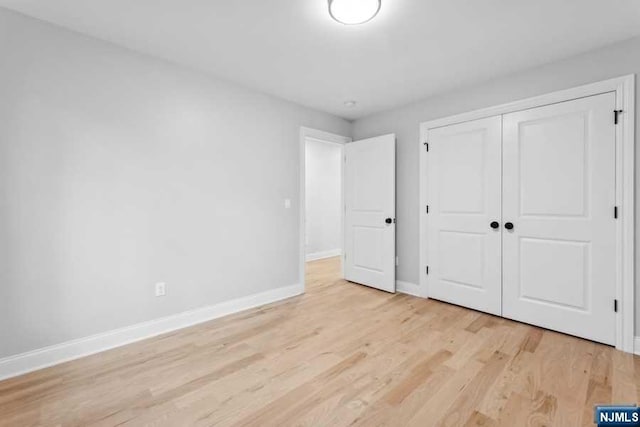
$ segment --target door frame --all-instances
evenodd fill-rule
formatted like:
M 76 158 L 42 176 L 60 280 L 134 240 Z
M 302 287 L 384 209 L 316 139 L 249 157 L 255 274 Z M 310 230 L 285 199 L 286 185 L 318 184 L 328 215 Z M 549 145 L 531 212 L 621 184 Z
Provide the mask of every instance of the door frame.
M 306 139 L 313 139 L 324 142 L 342 145 L 352 142 L 352 138 L 316 129 L 305 127 L 300 127 L 299 172 L 299 274 L 299 282 L 304 292 L 306 292 L 306 193 L 305 189 L 306 169 L 305 163 L 306 159 Z M 344 267 L 344 204 L 344 148 L 341 163 L 341 222 L 340 227 L 341 231 L 341 247 L 342 249 L 341 260 L 342 270 Z M 341 275 L 344 276 L 344 270 Z
M 635 261 L 634 224 L 635 217 L 634 196 L 635 158 L 634 148 L 635 142 L 635 74 L 619 77 L 525 99 L 420 123 L 420 140 L 418 145 L 420 164 L 419 182 L 420 201 L 419 210 L 420 262 L 419 279 L 421 297 L 429 298 L 427 268 L 427 250 L 426 239 L 428 215 L 425 207 L 427 203 L 426 184 L 427 174 L 426 167 L 428 155 L 425 148 L 429 130 L 450 125 L 567 101 L 610 92 L 616 92 L 616 109 L 621 111 L 619 124 L 616 129 L 616 201 L 619 211 L 616 227 L 616 297 L 619 302 L 619 309 L 616 315 L 616 349 L 633 354 L 635 337 L 634 328 L 635 299 L 634 294 Z

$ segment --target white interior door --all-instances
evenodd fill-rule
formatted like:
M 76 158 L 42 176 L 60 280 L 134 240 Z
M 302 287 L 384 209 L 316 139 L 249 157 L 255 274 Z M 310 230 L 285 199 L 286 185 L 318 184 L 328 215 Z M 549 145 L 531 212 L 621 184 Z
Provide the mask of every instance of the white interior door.
M 501 211 L 501 116 L 488 118 L 429 130 L 428 137 L 429 150 L 427 154 L 427 184 L 428 218 L 427 235 L 428 293 L 430 297 L 494 314 L 501 315 L 501 237 L 500 233 Z
M 615 201 L 615 130 L 613 120 L 615 93 L 599 95 L 504 115 L 503 156 L 503 222 L 512 224 L 513 228 L 503 230 L 503 316 L 608 344 L 615 344 L 615 315 L 614 311 L 616 258 L 614 209 Z
M 354 282 L 366 285 L 390 292 L 395 292 L 395 135 L 391 134 L 345 144 L 345 279 Z

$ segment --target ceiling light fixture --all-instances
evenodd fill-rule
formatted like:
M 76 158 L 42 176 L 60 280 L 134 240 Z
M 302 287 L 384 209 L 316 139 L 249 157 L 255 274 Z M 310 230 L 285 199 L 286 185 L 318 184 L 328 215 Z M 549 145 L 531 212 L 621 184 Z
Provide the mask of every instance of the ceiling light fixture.
M 329 12 L 332 18 L 338 22 L 347 25 L 354 25 L 366 23 L 375 17 L 378 13 L 381 7 L 381 0 L 328 0 Z

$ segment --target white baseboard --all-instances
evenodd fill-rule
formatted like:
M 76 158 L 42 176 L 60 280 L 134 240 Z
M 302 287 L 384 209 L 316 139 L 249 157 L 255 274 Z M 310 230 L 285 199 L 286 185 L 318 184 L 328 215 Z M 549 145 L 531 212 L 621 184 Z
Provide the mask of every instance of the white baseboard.
M 306 262 L 311 261 L 323 259 L 332 257 L 339 256 L 342 254 L 342 250 L 339 248 L 335 249 L 334 249 L 326 251 L 311 253 L 306 255 Z
M 304 286 L 296 284 L 204 307 L 110 331 L 90 336 L 0 359 L 0 380 L 9 378 L 83 357 L 176 330 L 245 310 L 285 299 L 304 293 Z
M 396 291 L 402 293 L 407 294 L 418 297 L 422 297 L 419 286 L 414 283 L 396 280 Z
M 639 355 L 640 355 L 640 336 L 636 336 L 634 339 L 634 354 Z

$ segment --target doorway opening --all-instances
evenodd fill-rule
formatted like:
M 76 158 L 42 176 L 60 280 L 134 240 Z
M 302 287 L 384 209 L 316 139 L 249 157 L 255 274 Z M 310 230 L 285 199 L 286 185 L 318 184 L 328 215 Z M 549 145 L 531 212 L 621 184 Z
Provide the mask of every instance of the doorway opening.
M 314 263 L 320 265 L 331 265 L 334 271 L 339 264 L 339 277 L 343 279 L 344 231 L 344 196 L 343 192 L 344 174 L 344 144 L 350 142 L 351 138 L 309 128 L 302 128 L 300 140 L 300 250 L 300 283 L 307 287 L 307 268 Z

